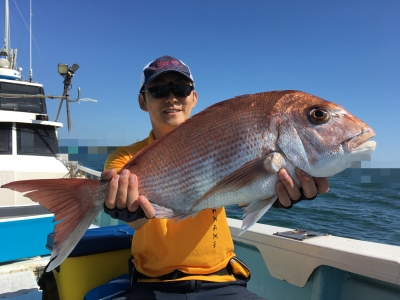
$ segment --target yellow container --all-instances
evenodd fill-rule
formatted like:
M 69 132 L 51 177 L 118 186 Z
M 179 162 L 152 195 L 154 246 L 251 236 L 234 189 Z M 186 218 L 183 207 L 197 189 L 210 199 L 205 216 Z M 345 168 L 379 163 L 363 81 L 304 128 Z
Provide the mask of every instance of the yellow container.
M 58 289 L 60 300 L 78 300 L 83 299 L 87 292 L 100 285 L 106 283 L 112 279 L 128 272 L 128 260 L 131 256 L 130 248 L 121 250 L 106 252 L 95 254 L 76 257 L 68 257 L 60 266 L 59 271 L 53 270 Z

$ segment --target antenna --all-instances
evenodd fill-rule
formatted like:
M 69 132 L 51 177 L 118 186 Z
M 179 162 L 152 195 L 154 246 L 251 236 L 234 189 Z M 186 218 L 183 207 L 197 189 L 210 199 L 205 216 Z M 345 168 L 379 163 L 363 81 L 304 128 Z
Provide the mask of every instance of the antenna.
M 32 68 L 32 0 L 30 0 L 30 64 L 29 77 L 29 81 L 32 82 L 33 73 Z
M 4 32 L 4 39 L 5 39 L 4 43 L 7 54 L 9 53 L 9 9 L 8 0 L 5 0 L 5 8 L 4 6 L 5 14 Z

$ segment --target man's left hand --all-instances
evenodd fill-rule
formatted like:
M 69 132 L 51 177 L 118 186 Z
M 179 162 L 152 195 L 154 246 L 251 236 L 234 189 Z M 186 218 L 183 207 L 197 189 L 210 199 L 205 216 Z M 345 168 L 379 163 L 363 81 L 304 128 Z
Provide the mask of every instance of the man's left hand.
M 292 202 L 291 200 L 295 201 L 301 199 L 302 195 L 301 191 L 289 175 L 285 169 L 281 169 L 278 173 L 280 180 L 276 185 L 276 189 L 281 206 L 287 207 L 291 206 Z M 296 174 L 300 181 L 302 186 L 303 195 L 307 198 L 314 198 L 318 193 L 323 194 L 327 193 L 329 189 L 329 182 L 327 178 L 321 178 L 313 177 L 301 170 L 296 167 Z

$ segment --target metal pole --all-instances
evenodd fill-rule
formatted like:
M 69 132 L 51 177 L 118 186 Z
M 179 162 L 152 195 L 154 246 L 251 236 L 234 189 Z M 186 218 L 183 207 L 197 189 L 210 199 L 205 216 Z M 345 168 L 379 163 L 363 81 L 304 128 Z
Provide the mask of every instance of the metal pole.
M 64 99 L 62 99 L 61 98 L 60 103 L 57 114 L 55 120 L 56 123 L 58 120 L 59 115 L 61 110 Z
M 71 125 L 72 127 L 71 122 L 70 114 L 69 99 L 69 95 L 67 91 L 66 100 L 66 104 L 67 114 L 68 130 L 69 132 L 71 129 Z

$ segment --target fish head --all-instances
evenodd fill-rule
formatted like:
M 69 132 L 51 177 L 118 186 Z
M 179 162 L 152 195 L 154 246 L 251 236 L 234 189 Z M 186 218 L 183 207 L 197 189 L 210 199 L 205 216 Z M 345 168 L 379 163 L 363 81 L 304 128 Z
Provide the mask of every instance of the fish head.
M 291 99 L 287 99 L 283 104 L 282 114 L 280 118 L 279 133 L 277 143 L 278 147 L 282 150 L 288 159 L 296 166 L 315 177 L 328 177 L 340 172 L 351 166 L 356 162 L 369 159 L 369 154 L 376 148 L 376 143 L 370 140 L 375 134 L 372 128 L 339 105 L 308 94 L 299 92 L 292 95 L 286 95 Z

